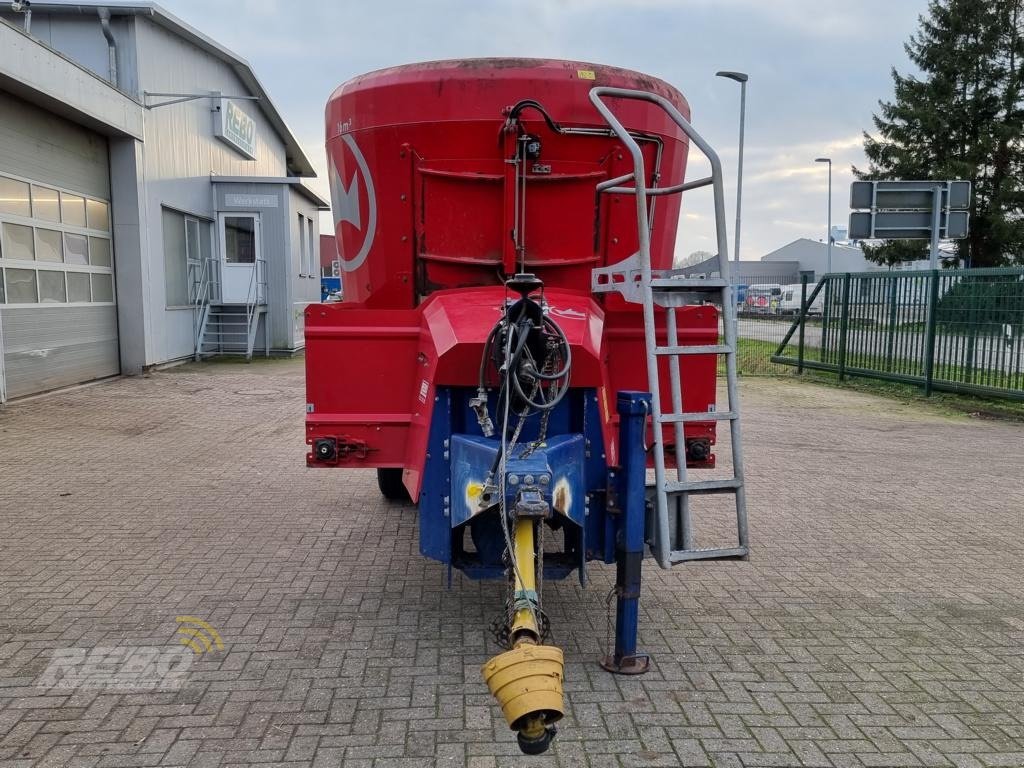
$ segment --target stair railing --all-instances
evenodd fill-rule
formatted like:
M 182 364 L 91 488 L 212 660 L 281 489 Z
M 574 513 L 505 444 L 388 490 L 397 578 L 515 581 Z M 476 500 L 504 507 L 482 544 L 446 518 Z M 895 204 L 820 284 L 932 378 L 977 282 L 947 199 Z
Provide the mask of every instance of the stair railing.
M 257 258 L 250 279 L 250 283 L 246 301 L 247 337 L 247 349 L 246 353 L 247 359 L 251 359 L 259 323 L 260 309 L 266 305 L 266 299 L 268 284 L 266 273 L 266 260 L 262 258 Z
M 210 305 L 216 296 L 219 283 L 218 274 L 219 263 L 212 257 L 207 257 L 198 262 L 198 267 L 195 262 L 190 266 L 193 276 L 192 285 L 193 289 L 192 296 L 194 335 L 194 353 L 196 361 L 200 359 L 204 336 L 210 313 Z

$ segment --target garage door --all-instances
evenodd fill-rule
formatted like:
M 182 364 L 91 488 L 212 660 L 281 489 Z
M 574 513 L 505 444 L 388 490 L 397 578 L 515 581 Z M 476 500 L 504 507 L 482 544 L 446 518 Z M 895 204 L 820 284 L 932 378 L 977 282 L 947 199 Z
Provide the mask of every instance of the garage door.
M 2 349 L 2 374 L 6 398 L 18 397 L 120 373 L 111 229 L 107 146 L 104 138 L 0 92 L 0 345 Z

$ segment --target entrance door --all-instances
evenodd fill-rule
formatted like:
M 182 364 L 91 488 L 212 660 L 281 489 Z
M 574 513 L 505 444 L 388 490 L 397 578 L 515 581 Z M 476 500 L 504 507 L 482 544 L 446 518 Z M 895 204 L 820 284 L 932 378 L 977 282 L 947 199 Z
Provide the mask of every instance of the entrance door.
M 240 213 L 219 214 L 221 259 L 222 257 L 222 302 L 244 304 L 255 300 L 258 289 L 256 277 L 256 263 L 260 250 L 260 220 L 258 214 Z

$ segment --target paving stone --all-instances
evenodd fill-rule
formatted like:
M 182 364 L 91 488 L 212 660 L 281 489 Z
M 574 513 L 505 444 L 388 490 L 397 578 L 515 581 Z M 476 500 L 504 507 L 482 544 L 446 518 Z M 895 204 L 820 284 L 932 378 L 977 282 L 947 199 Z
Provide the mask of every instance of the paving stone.
M 567 659 L 566 718 L 549 757 L 524 759 L 479 677 L 479 667 L 495 650 L 487 626 L 503 602 L 503 585 L 456 578 L 448 592 L 445 567 L 420 558 L 415 510 L 380 499 L 373 474 L 304 468 L 302 360 L 191 365 L 11 405 L 0 416 L 0 766 L 296 766 L 502 768 L 506 766 L 913 766 L 975 768 L 1024 764 L 1024 539 L 1023 426 L 936 414 L 863 394 L 772 379 L 742 381 L 752 553 L 749 562 L 692 564 L 666 573 L 645 562 L 640 646 L 654 655 L 653 671 L 641 678 L 611 677 L 592 663 L 607 642 L 607 596 L 615 568 L 592 564 L 588 589 L 571 580 L 545 586 L 545 604 Z M 177 616 L 198 616 L 217 628 L 226 648 L 188 658 L 184 684 L 176 689 L 52 688 L 37 685 L 52 658 L 71 649 L 178 649 Z M 699 518 L 711 539 L 728 531 L 728 509 L 714 500 Z M 727 435 L 716 449 L 727 465 Z

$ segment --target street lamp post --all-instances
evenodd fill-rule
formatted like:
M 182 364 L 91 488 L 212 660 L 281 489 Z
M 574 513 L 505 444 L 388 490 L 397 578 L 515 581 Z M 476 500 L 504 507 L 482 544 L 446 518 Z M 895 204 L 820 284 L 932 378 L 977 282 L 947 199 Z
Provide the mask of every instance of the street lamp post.
M 832 227 L 831 223 L 832 207 L 832 162 L 831 158 L 823 157 L 815 158 L 815 163 L 828 163 L 828 200 L 827 223 L 827 236 L 826 240 L 827 246 L 827 273 L 832 273 Z
M 739 276 L 740 246 L 741 214 L 743 164 L 746 86 L 749 77 L 746 73 L 731 71 L 718 71 L 715 76 L 730 79 L 739 83 L 741 88 L 740 101 L 739 136 L 736 211 L 736 218 L 734 238 L 734 260 L 737 265 L 737 281 Z
M 736 230 L 733 235 L 735 254 L 735 273 L 732 279 L 732 312 L 738 336 L 739 324 L 739 213 L 743 200 L 743 126 L 746 121 L 746 83 L 750 78 L 746 73 L 723 70 L 715 73 L 715 77 L 725 78 L 739 83 L 739 157 L 736 163 Z M 718 256 L 719 260 L 729 260 L 729 254 L 723 253 Z

